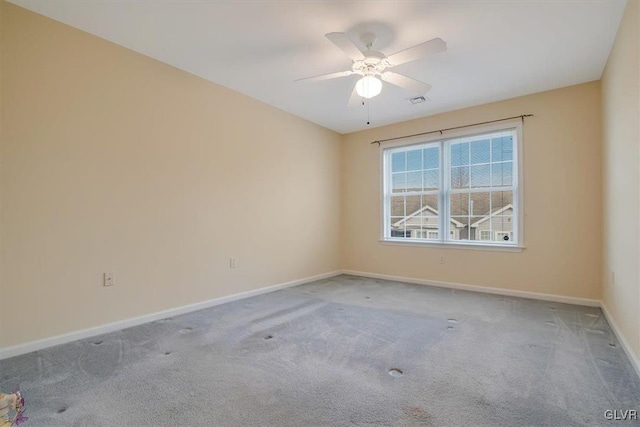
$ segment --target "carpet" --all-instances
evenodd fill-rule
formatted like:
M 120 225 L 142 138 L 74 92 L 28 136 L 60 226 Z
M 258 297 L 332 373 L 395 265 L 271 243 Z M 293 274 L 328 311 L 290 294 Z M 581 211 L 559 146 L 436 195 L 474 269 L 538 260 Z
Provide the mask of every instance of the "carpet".
M 614 422 L 605 420 L 605 410 L 640 409 L 640 381 L 599 308 L 588 307 L 424 286 L 343 275 L 174 317 L 0 361 L 0 389 L 7 391 L 19 386 L 25 396 L 28 420 L 23 426 L 485 426 L 636 425 L 637 421 Z

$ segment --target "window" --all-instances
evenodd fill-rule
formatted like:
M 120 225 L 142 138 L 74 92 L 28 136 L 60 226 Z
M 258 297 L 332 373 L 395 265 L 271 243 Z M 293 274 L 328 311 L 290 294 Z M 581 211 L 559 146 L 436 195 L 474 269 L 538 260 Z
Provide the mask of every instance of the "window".
M 491 230 L 478 230 L 480 231 L 479 240 L 485 240 L 483 241 L 490 240 L 491 240 Z
M 451 244 L 472 244 L 502 246 L 518 246 L 522 231 L 518 227 L 522 225 L 519 188 L 519 149 L 521 129 L 518 124 L 509 128 L 494 128 L 475 134 L 460 134 L 452 138 L 431 140 L 417 140 L 385 146 L 382 151 L 384 202 L 383 240 Z

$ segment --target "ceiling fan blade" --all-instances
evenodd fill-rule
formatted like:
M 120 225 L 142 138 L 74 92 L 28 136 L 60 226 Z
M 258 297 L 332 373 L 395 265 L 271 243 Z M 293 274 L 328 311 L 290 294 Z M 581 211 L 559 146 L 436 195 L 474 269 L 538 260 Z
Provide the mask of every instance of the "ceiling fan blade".
M 345 33 L 336 32 L 332 32 L 325 35 L 325 37 L 335 44 L 339 48 L 348 56 L 353 60 L 361 60 L 365 58 L 360 50 L 348 37 Z
M 432 86 L 428 84 L 408 77 L 404 75 L 388 71 L 382 74 L 382 79 L 385 81 L 402 88 L 416 93 L 422 95 L 426 93 L 430 90 Z
M 418 60 L 431 55 L 443 52 L 447 50 L 447 44 L 441 38 L 436 38 L 388 56 L 387 58 L 390 64 L 394 66 Z
M 337 72 L 326 74 L 309 77 L 294 80 L 296 82 L 312 82 L 326 80 L 335 78 L 344 77 L 354 74 L 354 71 L 340 71 L 342 72 Z
M 348 106 L 351 107 L 357 106 L 362 104 L 362 97 L 357 93 L 355 84 L 351 95 L 348 102 Z

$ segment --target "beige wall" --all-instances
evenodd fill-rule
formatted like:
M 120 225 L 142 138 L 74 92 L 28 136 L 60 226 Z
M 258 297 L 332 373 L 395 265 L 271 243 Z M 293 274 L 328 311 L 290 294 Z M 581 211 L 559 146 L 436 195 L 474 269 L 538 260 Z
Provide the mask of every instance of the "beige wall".
M 604 303 L 638 357 L 640 354 L 640 276 L 639 271 L 640 259 L 639 242 L 640 154 L 640 77 L 639 56 L 640 42 L 638 28 L 640 16 L 640 6 L 637 1 L 629 1 L 602 79 L 603 122 L 604 222 L 603 291 Z M 611 281 L 611 272 L 615 273 Z
M 352 134 L 346 137 L 343 148 L 343 267 L 347 269 L 413 278 L 596 299 L 600 299 L 601 257 L 601 195 L 600 90 L 599 81 L 466 109 Z M 524 193 L 525 215 L 524 228 L 526 249 L 520 253 L 513 253 L 384 245 L 378 242 L 380 233 L 380 150 L 370 141 L 528 113 L 536 115 L 524 124 Z M 445 256 L 445 264 L 440 263 L 440 256 Z
M 9 4 L 4 4 L 3 28 L 2 168 L 0 174 L 2 210 L 2 284 L 1 325 L 20 325 L 1 329 L 0 347 L 12 345 L 339 269 L 340 143 L 339 135 L 249 98 L 90 35 Z M 102 273 L 113 270 L 117 286 L 102 288 Z M 238 269 L 228 269 L 230 256 L 238 257 Z

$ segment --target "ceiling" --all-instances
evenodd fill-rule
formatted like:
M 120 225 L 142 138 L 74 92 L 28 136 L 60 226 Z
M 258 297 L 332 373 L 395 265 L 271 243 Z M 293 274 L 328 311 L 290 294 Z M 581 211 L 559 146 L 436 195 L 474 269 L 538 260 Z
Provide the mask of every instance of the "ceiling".
M 599 79 L 611 49 L 627 0 L 548 0 L 330 1 L 191 1 L 11 0 L 16 4 L 179 68 L 341 133 L 347 133 L 447 111 Z M 438 36 L 448 43 L 448 52 L 394 68 L 398 72 L 433 85 L 426 102 L 414 105 L 406 99 L 416 95 L 385 83 L 381 95 L 373 99 L 369 106 L 348 107 L 347 103 L 357 76 L 311 83 L 293 83 L 298 78 L 349 69 L 351 61 L 323 35 L 329 32 L 345 32 L 363 49 L 359 36 L 369 30 L 379 35 L 375 47 L 387 55 Z

